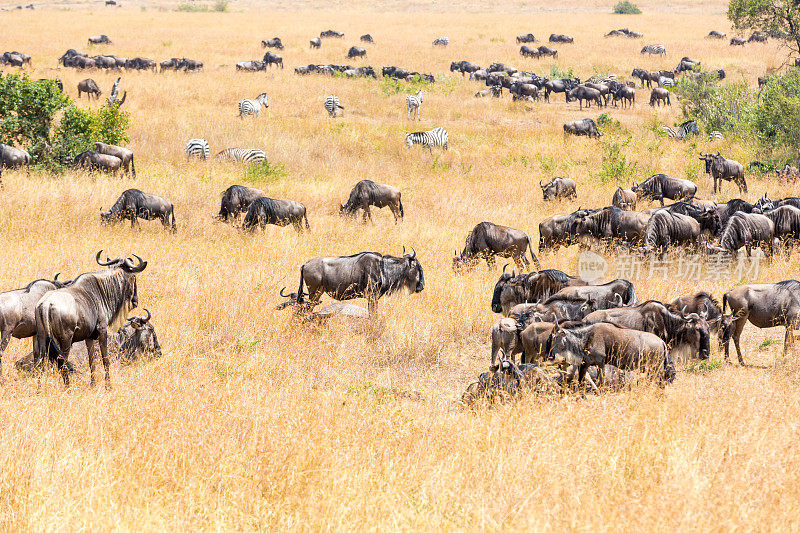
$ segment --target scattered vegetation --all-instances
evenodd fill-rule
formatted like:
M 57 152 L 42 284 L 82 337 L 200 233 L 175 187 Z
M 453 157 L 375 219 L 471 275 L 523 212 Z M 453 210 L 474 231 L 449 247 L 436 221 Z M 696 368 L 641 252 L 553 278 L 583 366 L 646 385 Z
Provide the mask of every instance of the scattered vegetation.
M 176 9 L 178 12 L 227 12 L 229 4 L 228 0 L 219 0 L 210 6 L 208 4 L 180 3 Z
M 771 37 L 780 39 L 796 54 L 800 53 L 800 4 L 795 0 L 731 0 L 727 13 L 729 20 L 733 22 L 736 29 L 745 30 L 754 30 L 768 33 Z
M 641 14 L 641 10 L 634 4 L 628 0 L 622 0 L 615 5 L 613 9 L 613 14 Z
M 288 173 L 283 164 L 279 163 L 271 164 L 269 161 L 265 160 L 261 162 L 244 167 L 244 179 L 249 182 L 254 184 L 274 182 L 288 177 Z
M 413 94 L 420 90 L 429 91 L 434 85 L 421 76 L 415 75 L 407 81 L 385 76 L 381 78 L 381 89 L 384 95 L 391 96 L 402 93 Z
M 630 177 L 636 172 L 637 166 L 637 162 L 629 160 L 626 154 L 626 148 L 632 143 L 632 136 L 622 136 L 605 134 L 600 143 L 602 154 L 602 160 L 600 169 L 596 176 L 601 182 L 609 182 L 620 183 L 629 181 Z

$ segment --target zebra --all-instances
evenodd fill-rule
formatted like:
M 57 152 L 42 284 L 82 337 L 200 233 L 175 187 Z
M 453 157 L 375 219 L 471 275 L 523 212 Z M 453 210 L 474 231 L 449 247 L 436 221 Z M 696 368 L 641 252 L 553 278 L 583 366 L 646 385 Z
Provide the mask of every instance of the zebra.
M 449 42 L 449 38 L 447 37 L 439 37 L 433 41 L 433 46 L 448 46 Z
M 647 53 L 654 55 L 659 54 L 665 56 L 666 52 L 665 46 L 661 44 L 654 45 L 648 45 L 642 48 L 640 53 L 643 54 Z
M 266 160 L 266 156 L 265 152 L 259 149 L 231 148 L 223 150 L 217 154 L 217 158 L 224 158 L 230 161 L 248 164 L 260 163 Z
M 719 131 L 714 130 L 716 131 L 712 131 L 709 135 L 709 141 L 722 141 L 723 139 L 723 134 Z
M 415 95 L 408 95 L 406 99 L 407 108 L 409 116 L 413 119 L 414 117 L 419 118 L 420 110 L 422 104 L 423 98 L 423 91 L 419 90 Z
M 239 114 L 239 118 L 243 118 L 244 115 L 254 115 L 258 117 L 262 105 L 268 109 L 269 107 L 268 99 L 266 93 L 262 93 L 254 99 L 243 99 L 238 102 Z
M 674 128 L 667 126 L 660 126 L 658 129 L 659 132 L 667 135 L 672 138 L 680 140 L 684 140 L 689 133 L 692 133 L 698 136 L 699 132 L 696 122 L 694 120 L 690 120 L 683 123 L 678 127 Z
M 659 76 L 658 82 L 658 86 L 661 87 L 670 87 L 674 86 L 675 82 L 674 78 L 670 78 L 665 76 Z
M 187 157 L 187 161 L 193 156 L 200 158 L 204 160 L 208 158 L 209 154 L 209 145 L 206 139 L 199 138 L 188 140 L 185 150 Z
M 442 146 L 443 150 L 448 150 L 448 133 L 443 127 L 437 127 L 429 131 L 408 133 L 406 134 L 405 145 L 407 148 L 411 148 L 416 143 L 428 148 L 432 154 L 432 146 Z
M 328 113 L 331 118 L 335 118 L 340 110 L 345 109 L 340 104 L 338 96 L 334 95 L 330 95 L 326 97 L 324 103 L 324 107 Z

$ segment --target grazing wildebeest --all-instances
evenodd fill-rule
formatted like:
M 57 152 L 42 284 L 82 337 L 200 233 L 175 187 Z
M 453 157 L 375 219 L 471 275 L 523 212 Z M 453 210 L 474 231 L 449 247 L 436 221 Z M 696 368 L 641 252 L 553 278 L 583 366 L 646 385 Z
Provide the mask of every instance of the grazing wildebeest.
M 783 354 L 784 358 L 794 343 L 793 330 L 800 328 L 800 283 L 796 280 L 786 280 L 773 284 L 754 284 L 737 286 L 724 294 L 722 302 L 722 311 L 724 315 L 728 303 L 731 307 L 732 329 L 731 335 L 733 339 L 740 364 L 745 366 L 740 347 L 740 337 L 744 327 L 748 320 L 754 325 L 762 329 L 781 326 L 786 327 Z M 729 359 L 729 342 L 725 342 L 725 360 Z
M 524 57 L 533 57 L 538 58 L 540 55 L 538 49 L 529 47 L 526 45 L 520 46 L 520 55 Z
M 565 93 L 570 90 L 579 85 L 580 81 L 577 77 L 570 79 L 549 80 L 544 85 L 545 93 L 544 97 L 545 101 L 549 102 L 549 97 L 551 93 Z
M 85 79 L 78 83 L 78 97 L 80 98 L 82 93 L 86 93 L 89 100 L 94 95 L 97 100 L 102 93 L 97 84 L 93 79 Z
M 321 39 L 317 37 L 310 40 L 310 47 L 313 48 L 320 48 L 321 46 Z
M 31 157 L 27 151 L 2 143 L 0 143 L 0 171 L 1 173 L 3 168 L 17 168 L 23 166 L 30 167 Z
M 148 58 L 141 57 L 137 57 L 128 60 L 125 65 L 125 68 L 129 69 L 138 70 L 149 70 L 156 71 L 158 64 L 156 61 Z
M 555 49 L 544 45 L 538 46 L 536 57 L 546 56 L 550 56 L 554 58 L 558 57 L 558 51 Z
M 697 246 L 701 231 L 700 224 L 693 218 L 683 214 L 670 212 L 669 210 L 658 210 L 649 218 L 645 231 L 643 242 L 646 251 L 661 252 L 662 259 L 670 246 L 679 246 L 684 245 Z
M 268 50 L 263 57 L 262 61 L 266 66 L 270 67 L 274 64 L 276 65 L 280 65 L 281 69 L 285 68 L 284 67 L 283 58 L 279 55 Z
M 145 269 L 147 263 L 134 254 L 136 260 L 119 258 L 100 262 L 101 249 L 96 256 L 97 264 L 110 267 L 100 272 L 85 273 L 77 277 L 69 286 L 48 292 L 40 299 L 35 308 L 36 330 L 36 349 L 35 366 L 39 366 L 46 357 L 55 360 L 64 380 L 65 385 L 69 387 L 69 374 L 65 366 L 73 342 L 86 341 L 92 385 L 95 385 L 95 370 L 94 345 L 98 340 L 105 373 L 106 386 L 110 387 L 109 361 L 107 348 L 108 328 L 125 320 L 128 312 L 138 306 L 138 296 L 136 275 Z
M 631 189 L 625 189 L 618 187 L 612 198 L 612 206 L 618 207 L 621 209 L 626 210 L 635 211 L 638 199 L 638 195 Z
M 604 104 L 600 91 L 594 88 L 591 88 L 584 85 L 580 85 L 566 92 L 566 101 L 570 102 L 576 98 L 579 102 L 579 107 L 582 111 L 582 105 L 585 100 L 587 104 L 587 107 L 591 107 L 591 103 L 594 102 L 601 108 Z
M 488 89 L 475 92 L 475 97 L 480 98 L 488 96 L 492 96 L 493 97 L 498 98 L 502 96 L 502 85 L 494 85 Z
M 747 40 L 742 38 L 734 37 L 730 39 L 730 45 L 733 46 L 742 46 L 746 44 Z
M 131 172 L 133 177 L 136 177 L 133 152 L 131 150 L 117 146 L 100 142 L 95 142 L 95 151 L 99 153 L 117 157 L 121 159 L 123 171 L 125 173 Z
M 544 303 L 546 304 L 558 300 L 577 302 L 592 302 L 596 309 L 606 309 L 614 307 L 631 306 L 639 304 L 633 284 L 629 280 L 616 279 L 601 285 L 571 285 L 563 288 L 548 298 Z
M 555 252 L 562 245 L 566 246 L 570 244 L 570 229 L 574 220 L 578 217 L 587 215 L 594 212 L 592 209 L 579 209 L 569 214 L 552 216 L 539 223 L 539 236 L 540 236 L 538 248 L 540 253 L 551 247 Z
M 359 37 L 361 42 L 374 43 L 374 41 L 373 37 L 369 34 L 365 34 Z
M 728 159 L 718 153 L 716 155 L 712 154 L 707 154 L 700 152 L 701 157 L 699 159 L 705 161 L 705 172 L 711 175 L 714 181 L 714 192 L 716 193 L 718 189 L 718 184 L 721 193 L 721 184 L 723 180 L 728 181 L 733 181 L 739 188 L 740 192 L 747 193 L 747 184 L 744 175 L 744 169 L 743 165 L 736 161 Z
M 726 33 L 717 31 L 716 30 L 712 30 L 708 35 L 707 37 L 721 39 L 726 37 Z
M 354 216 L 360 208 L 363 210 L 363 221 L 372 220 L 370 206 L 374 206 L 380 209 L 388 206 L 394 217 L 396 222 L 404 217 L 404 210 L 401 198 L 401 193 L 398 188 L 388 185 L 379 183 L 369 180 L 361 180 L 353 188 L 350 193 L 347 203 L 340 205 L 340 213 L 350 216 Z
M 553 177 L 549 183 L 545 184 L 544 185 L 540 179 L 540 186 L 542 189 L 544 201 L 553 200 L 563 198 L 577 198 L 576 185 L 575 181 L 569 178 Z
M 655 334 L 665 342 L 670 350 L 684 346 L 691 348 L 691 356 L 703 360 L 708 359 L 710 352 L 710 326 L 707 320 L 707 315 L 704 311 L 699 313 L 687 312 L 685 307 L 674 312 L 661 302 L 650 300 L 635 306 L 615 308 L 595 311 L 584 317 L 583 321 L 588 324 L 601 323 L 609 323 L 621 328 L 643 331 Z
M 784 205 L 771 210 L 764 211 L 763 214 L 769 218 L 774 223 L 774 237 L 780 240 L 786 244 L 788 253 L 789 247 L 796 246 L 800 241 L 800 209 L 790 205 Z
M 75 167 L 82 168 L 88 172 L 92 172 L 98 170 L 105 172 L 112 172 L 115 176 L 117 172 L 122 166 L 122 160 L 118 157 L 97 152 L 91 151 L 85 151 L 79 154 L 72 159 L 72 163 Z
M 667 306 L 674 312 L 679 312 L 705 314 L 709 326 L 709 330 L 716 333 L 721 346 L 730 339 L 732 318 L 724 315 L 718 301 L 705 291 L 700 291 L 696 293 L 679 297 Z
M 325 30 L 320 33 L 320 38 L 342 38 L 344 37 L 344 33 L 333 30 Z
M 506 273 L 506 265 L 494 288 L 491 306 L 493 312 L 507 314 L 512 307 L 519 304 L 546 300 L 555 293 L 568 286 L 579 286 L 588 284 L 583 280 L 569 275 L 559 270 L 548 269 L 517 276 L 514 272 Z
M 464 60 L 465 61 L 451 62 L 450 70 L 451 72 L 458 71 L 462 73 L 462 77 L 466 72 L 471 74 L 481 69 L 477 64 Z
M 495 323 L 491 331 L 491 366 L 498 364 L 498 357 L 501 351 L 513 361 L 517 353 L 521 355 L 521 362 L 525 363 L 532 362 L 545 358 L 549 355 L 549 339 L 555 324 L 551 322 L 536 322 L 524 324 L 512 318 L 502 318 Z
M 274 38 L 262 40 L 261 43 L 263 48 L 268 48 L 266 47 L 281 49 L 281 51 L 284 47 L 280 38 L 275 36 Z
M 572 121 L 565 123 L 563 127 L 565 134 L 584 135 L 591 137 L 598 137 L 603 135 L 598 129 L 594 120 L 590 118 L 584 118 L 584 119 Z
M 599 323 L 568 329 L 555 325 L 552 336 L 551 356 L 555 361 L 578 367 L 578 383 L 582 382 L 589 366 L 598 366 L 598 381 L 602 384 L 605 365 L 613 365 L 621 370 L 638 371 L 662 385 L 673 381 L 675 377 L 675 368 L 665 342 L 654 334 L 630 329 L 623 329 L 611 324 Z
M 102 35 L 94 36 L 90 36 L 88 39 L 88 44 L 113 44 L 110 40 L 107 35 L 103 34 Z
M 297 293 L 293 295 L 290 305 L 299 305 L 307 309 L 312 308 L 318 304 L 323 294 L 327 294 L 337 300 L 344 301 L 359 298 L 367 298 L 369 314 L 374 315 L 379 297 L 394 293 L 403 289 L 417 293 L 422 291 L 425 285 L 423 269 L 416 257 L 416 253 L 412 246 L 412 254 L 406 254 L 404 248 L 402 258 L 373 252 L 364 252 L 350 256 L 338 257 L 318 257 L 310 260 L 301 267 L 300 285 Z M 304 283 L 308 288 L 308 292 L 304 292 Z
M 549 38 L 549 42 L 560 43 L 573 43 L 574 41 L 573 37 L 563 34 L 551 34 Z
M 149 220 L 159 219 L 164 227 L 172 232 L 177 231 L 173 205 L 170 200 L 150 194 L 144 193 L 137 189 L 129 189 L 124 191 L 108 211 L 101 211 L 100 216 L 103 223 L 115 223 L 126 219 L 130 219 L 132 227 L 137 227 L 139 218 Z
M 251 72 L 262 71 L 266 69 L 266 64 L 262 61 L 253 60 L 251 61 L 240 62 L 236 63 L 236 71 L 246 71 Z
M 242 230 L 251 231 L 258 227 L 264 230 L 269 223 L 281 227 L 292 224 L 297 232 L 303 232 L 303 222 L 305 222 L 305 229 L 310 231 L 310 226 L 307 217 L 306 207 L 302 203 L 290 200 L 268 198 L 263 196 L 251 201 L 241 226 Z
M 766 216 L 762 214 L 738 212 L 731 216 L 722 232 L 718 246 L 708 246 L 707 251 L 714 253 L 724 253 L 733 254 L 744 246 L 749 257 L 753 247 L 766 248 L 765 252 L 767 256 L 772 256 L 776 246 L 774 231 L 774 223 Z
M 347 56 L 349 60 L 356 57 L 365 57 L 367 52 L 365 48 L 362 47 L 352 46 L 348 51 Z
M 643 212 L 625 211 L 616 207 L 610 206 L 594 212 L 574 217 L 569 230 L 570 234 L 570 243 L 575 242 L 575 238 L 584 235 L 588 235 L 602 241 L 610 241 L 617 240 L 632 243 L 642 241 L 647 223 L 651 215 Z
M 650 99 L 650 105 L 653 106 L 657 104 L 659 106 L 663 103 L 666 105 L 671 105 L 670 98 L 670 92 L 666 89 L 659 87 L 652 89 Z
M 495 261 L 495 256 L 512 258 L 519 268 L 527 268 L 529 264 L 526 254 L 529 250 L 538 271 L 540 267 L 539 262 L 532 249 L 528 235 L 520 230 L 487 222 L 481 222 L 475 226 L 466 239 L 465 247 L 461 253 L 455 252 L 453 260 L 453 268 L 456 272 L 463 270 L 474 268 L 480 259 L 485 259 L 490 268 L 494 267 Z
M 733 215 L 739 212 L 746 213 L 753 213 L 754 206 L 742 199 L 736 198 L 722 204 L 716 205 L 715 208 L 719 216 L 720 226 L 720 233 L 727 226 L 728 222 Z
M 65 283 L 57 281 L 58 273 L 53 280 L 37 279 L 23 288 L 0 293 L 0 383 L 3 379 L 2 374 L 2 356 L 12 337 L 19 339 L 31 337 L 36 334 L 36 330 L 34 310 L 36 304 L 45 293 L 65 286 Z
M 619 86 L 612 94 L 612 101 L 614 106 L 617 106 L 617 102 L 621 100 L 623 108 L 634 105 L 635 101 L 635 90 L 633 87 L 625 86 Z
M 768 33 L 760 31 L 754 31 L 748 39 L 748 42 L 755 42 L 766 43 L 768 39 L 769 35 Z
M 240 213 L 246 213 L 251 203 L 258 198 L 265 196 L 262 190 L 250 187 L 239 185 L 232 185 L 222 193 L 220 212 L 215 218 L 224 222 L 228 222 L 231 218 L 234 222 L 238 221 Z
M 521 35 L 517 35 L 516 40 L 517 44 L 526 43 L 532 43 L 537 41 L 532 33 L 527 33 L 529 34 Z
M 689 180 L 677 178 L 673 178 L 664 174 L 655 174 L 640 184 L 633 182 L 631 190 L 637 194 L 637 199 L 640 200 L 646 199 L 652 201 L 659 201 L 663 207 L 665 198 L 677 201 L 690 199 L 696 194 L 697 186 Z

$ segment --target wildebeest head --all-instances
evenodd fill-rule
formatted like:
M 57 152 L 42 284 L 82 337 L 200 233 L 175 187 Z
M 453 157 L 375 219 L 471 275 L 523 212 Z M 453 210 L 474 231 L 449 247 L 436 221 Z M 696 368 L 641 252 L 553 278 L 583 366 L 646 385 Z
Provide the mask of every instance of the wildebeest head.
M 416 256 L 416 252 L 411 246 L 412 254 L 407 254 L 404 246 L 402 258 L 393 258 L 385 257 L 385 259 L 402 259 L 402 265 L 396 261 L 385 261 L 382 276 L 388 279 L 382 280 L 387 289 L 396 287 L 399 288 L 404 287 L 411 292 L 420 292 L 425 289 L 424 275 L 422 267 Z
M 147 262 L 142 260 L 138 255 L 133 254 L 133 257 L 137 259 L 138 263 L 134 264 L 133 259 L 118 257 L 112 260 L 107 258 L 103 261 L 99 260 L 103 250 L 99 250 L 96 256 L 96 262 L 101 266 L 108 266 L 110 269 L 119 268 L 127 274 L 134 274 L 142 272 L 147 267 Z M 138 289 L 135 276 L 132 276 L 132 283 L 124 285 L 130 287 L 124 297 L 128 304 L 128 309 L 132 309 L 138 307 Z
M 681 316 L 683 320 L 683 325 L 677 330 L 677 337 L 681 338 L 687 343 L 697 350 L 699 359 L 703 360 L 708 359 L 710 352 L 710 340 L 709 325 L 707 321 L 707 312 L 703 311 L 700 313 L 685 313 L 686 307 L 681 310 Z
M 158 356 L 162 355 L 161 348 L 154 327 L 150 322 L 151 315 L 148 309 L 143 309 L 147 313 L 147 317 L 136 317 L 129 319 L 127 323 L 121 327 L 115 335 L 115 339 L 118 345 L 119 351 L 119 357 L 125 361 L 131 362 L 142 356 Z
M 580 337 L 573 330 L 562 328 L 556 322 L 551 337 L 551 358 L 560 364 L 580 366 L 583 360 L 583 344 Z
M 283 287 L 279 293 L 281 297 L 288 298 L 288 300 L 276 306 L 276 310 L 282 310 L 287 307 L 294 306 L 301 304 L 304 297 L 308 296 L 308 293 L 304 291 L 303 298 L 298 298 L 298 293 L 294 292 L 283 294 L 287 287 Z
M 542 190 L 543 194 L 544 200 L 548 200 L 555 199 L 557 195 L 557 185 L 556 178 L 552 178 L 550 182 L 544 185 L 540 179 L 540 186 Z
M 711 173 L 711 169 L 715 158 L 720 154 L 718 153 L 716 157 L 714 154 L 706 154 L 700 151 L 700 155 L 699 159 L 705 162 L 705 172 L 709 174 Z
M 512 273 L 507 273 L 506 270 L 508 264 L 503 266 L 503 271 L 494 288 L 491 306 L 492 311 L 496 313 L 502 313 L 501 294 L 503 290 L 511 281 L 515 277 L 515 273 L 512 269 Z M 456 258 L 454 258 L 454 269 L 456 262 Z

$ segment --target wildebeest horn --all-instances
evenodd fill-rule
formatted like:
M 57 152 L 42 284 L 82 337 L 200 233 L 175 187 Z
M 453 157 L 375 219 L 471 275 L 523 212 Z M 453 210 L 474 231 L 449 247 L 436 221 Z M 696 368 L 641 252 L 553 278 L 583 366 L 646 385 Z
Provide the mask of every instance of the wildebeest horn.
M 58 277 L 60 274 L 60 272 L 59 272 L 55 274 L 53 278 L 53 281 L 57 281 Z
M 546 187 L 543 185 L 541 180 L 540 179 L 540 183 L 539 183 L 541 188 L 542 188 Z
M 622 307 L 624 303 L 624 301 L 622 295 L 618 293 L 615 293 L 614 298 L 616 303 L 617 299 L 618 299 L 619 302 L 618 307 Z
M 108 266 L 116 263 L 121 260 L 118 258 L 112 260 L 107 257 L 105 262 L 101 262 L 100 257 L 101 255 L 103 250 L 102 249 L 97 252 L 96 257 L 96 262 L 101 266 Z
M 280 291 L 280 293 L 279 293 L 281 297 L 288 297 L 291 295 L 286 295 L 284 294 L 284 290 L 286 289 L 285 285 Z
M 141 319 L 143 324 L 147 323 L 150 319 L 151 318 L 151 314 L 148 309 L 145 308 L 144 310 L 147 314 L 146 318 L 143 318 Z
M 682 308 L 681 312 L 681 316 L 684 318 L 686 318 L 686 311 L 687 307 L 686 305 Z
M 134 254 L 133 255 L 138 261 L 138 265 L 133 265 L 133 264 L 130 258 L 126 259 L 123 264 L 125 266 L 125 270 L 131 273 L 138 273 L 143 271 L 147 265 L 147 262 L 142 260 L 138 255 Z
M 505 263 L 507 264 L 504 264 L 502 272 L 504 275 L 506 272 L 506 270 L 509 265 L 509 263 Z
M 411 259 L 415 259 L 416 257 L 416 252 L 413 247 L 414 246 L 410 246 L 411 250 L 412 250 L 412 254 Z

